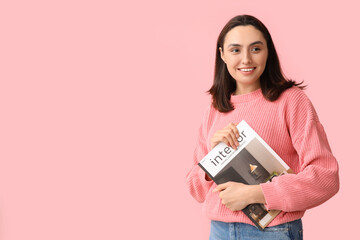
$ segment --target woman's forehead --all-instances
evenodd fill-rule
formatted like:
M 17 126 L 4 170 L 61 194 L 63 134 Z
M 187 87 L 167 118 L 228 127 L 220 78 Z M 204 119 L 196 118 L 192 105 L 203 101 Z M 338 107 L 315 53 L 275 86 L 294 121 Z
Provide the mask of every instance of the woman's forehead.
M 231 44 L 235 43 L 241 45 L 248 45 L 254 42 L 260 41 L 264 43 L 266 42 L 265 38 L 264 38 L 262 33 L 252 25 L 248 25 L 246 26 L 239 26 L 235 27 L 228 32 L 225 37 L 224 41 L 224 45 Z

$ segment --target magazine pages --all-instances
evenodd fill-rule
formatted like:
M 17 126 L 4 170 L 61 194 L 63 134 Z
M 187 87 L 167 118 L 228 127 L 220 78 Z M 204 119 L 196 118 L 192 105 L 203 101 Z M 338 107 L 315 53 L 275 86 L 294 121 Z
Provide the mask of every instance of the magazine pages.
M 235 150 L 222 142 L 217 145 L 199 162 L 199 166 L 211 177 L 216 184 L 221 184 L 229 181 L 240 182 L 245 184 L 254 185 L 270 181 L 274 177 L 291 172 L 290 168 L 252 128 L 243 120 L 237 125 L 240 135 L 238 139 L 239 147 Z M 267 210 L 263 204 L 251 204 L 242 210 L 261 231 L 281 212 L 278 210 Z

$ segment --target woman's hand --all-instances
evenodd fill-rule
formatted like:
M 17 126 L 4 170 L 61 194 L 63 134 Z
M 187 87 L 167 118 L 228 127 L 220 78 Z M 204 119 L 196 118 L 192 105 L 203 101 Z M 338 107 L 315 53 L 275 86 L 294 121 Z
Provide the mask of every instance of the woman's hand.
M 266 203 L 263 193 L 261 189 L 260 185 L 246 185 L 241 183 L 233 182 L 229 182 L 222 184 L 218 185 L 212 192 L 220 192 L 219 196 L 223 204 L 232 211 L 236 211 L 244 209 L 247 205 L 255 203 Z
M 231 123 L 224 127 L 226 128 L 221 129 L 214 133 L 213 137 L 211 139 L 211 149 L 213 149 L 219 142 L 223 142 L 234 149 L 238 149 L 236 148 L 240 145 L 239 144 L 237 140 L 240 136 L 239 132 L 235 124 Z

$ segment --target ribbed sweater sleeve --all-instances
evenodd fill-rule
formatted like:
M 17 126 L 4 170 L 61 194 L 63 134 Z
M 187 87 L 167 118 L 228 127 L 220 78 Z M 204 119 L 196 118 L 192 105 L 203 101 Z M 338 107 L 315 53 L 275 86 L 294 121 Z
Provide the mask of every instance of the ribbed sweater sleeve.
M 206 173 L 198 166 L 198 162 L 208 153 L 207 141 L 206 140 L 208 135 L 209 121 L 210 117 L 209 117 L 211 110 L 211 106 L 209 106 L 205 112 L 204 117 L 203 115 L 203 120 L 199 129 L 197 141 L 197 145 L 194 151 L 193 156 L 193 165 L 186 177 L 187 181 L 187 185 L 189 189 L 190 193 L 197 201 L 201 203 L 205 201 L 206 196 L 209 190 L 214 183 L 213 181 L 208 181 L 205 179 Z
M 287 101 L 287 106 L 285 106 L 285 114 L 288 130 L 290 134 L 293 145 L 298 155 L 299 169 L 296 169 L 295 174 L 289 174 L 275 178 L 272 182 L 261 184 L 262 190 L 266 200 L 266 207 L 269 209 L 275 209 L 287 212 L 304 211 L 319 205 L 327 200 L 337 193 L 339 188 L 338 164 L 332 153 L 324 130 L 310 101 L 302 91 L 296 91 L 294 96 L 292 96 L 292 101 Z

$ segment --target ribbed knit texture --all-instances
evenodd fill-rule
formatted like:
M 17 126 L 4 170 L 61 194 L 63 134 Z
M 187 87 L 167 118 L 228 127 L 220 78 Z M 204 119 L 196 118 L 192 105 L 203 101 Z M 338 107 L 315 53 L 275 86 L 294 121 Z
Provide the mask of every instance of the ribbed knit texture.
M 296 87 L 292 87 L 281 94 L 278 100 L 271 102 L 264 98 L 260 89 L 250 93 L 242 95 L 231 96 L 231 101 L 236 109 L 228 113 L 221 113 L 210 105 L 205 112 L 198 136 L 198 140 L 193 159 L 193 166 L 187 175 L 187 185 L 192 196 L 199 202 L 204 202 L 203 209 L 207 217 L 213 220 L 228 222 L 241 222 L 254 225 L 242 211 L 231 211 L 221 203 L 218 193 L 213 193 L 212 189 L 217 185 L 213 182 L 205 180 L 205 173 L 197 164 L 210 150 L 210 140 L 216 131 L 223 128 L 231 122 L 237 124 L 242 120 L 246 121 L 274 150 L 290 167 L 295 173 L 274 178 L 272 182 L 261 184 L 266 201 L 266 208 L 284 211 L 268 226 L 273 226 L 301 218 L 307 209 L 314 207 L 324 202 L 336 194 L 339 188 L 338 164 L 330 149 L 325 132 L 311 103 L 303 91 Z

